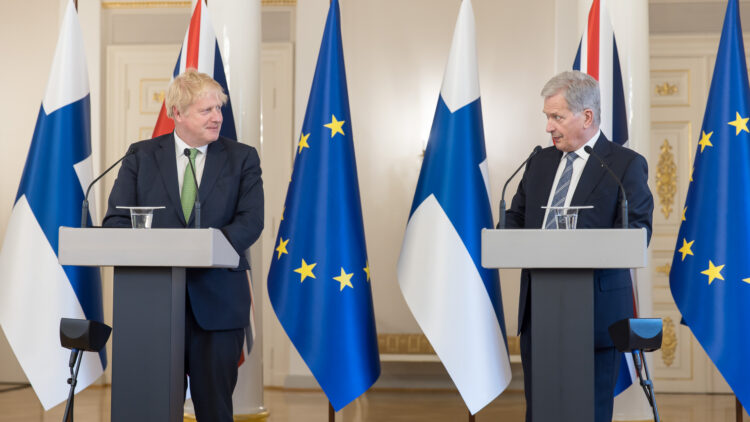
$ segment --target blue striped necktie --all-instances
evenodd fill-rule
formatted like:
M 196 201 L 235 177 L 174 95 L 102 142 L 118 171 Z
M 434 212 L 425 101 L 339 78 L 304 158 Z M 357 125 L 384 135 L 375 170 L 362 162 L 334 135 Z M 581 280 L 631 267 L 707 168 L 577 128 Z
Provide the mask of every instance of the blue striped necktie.
M 562 174 L 558 182 L 554 196 L 551 205 L 553 207 L 560 207 L 564 206 L 565 201 L 572 177 L 573 169 L 573 162 L 579 156 L 574 152 L 570 152 L 566 157 L 567 161 Z M 546 229 L 556 229 L 555 218 L 555 210 L 548 210 L 545 226 Z

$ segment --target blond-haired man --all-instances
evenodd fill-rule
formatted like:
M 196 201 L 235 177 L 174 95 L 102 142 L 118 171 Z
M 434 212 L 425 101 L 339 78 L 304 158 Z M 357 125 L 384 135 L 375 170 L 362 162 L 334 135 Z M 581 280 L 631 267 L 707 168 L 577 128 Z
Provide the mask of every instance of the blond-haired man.
M 154 214 L 152 226 L 156 228 L 187 228 L 196 226 L 195 201 L 199 196 L 201 205 L 200 226 L 220 229 L 240 256 L 239 267 L 232 269 L 186 269 L 185 370 L 191 377 L 191 392 L 197 419 L 201 421 L 233 421 L 231 396 L 237 380 L 237 364 L 241 356 L 245 330 L 249 323 L 250 295 L 247 274 L 249 265 L 243 254 L 260 236 L 263 226 L 263 195 L 259 157 L 255 148 L 220 136 L 222 121 L 222 107 L 228 99 L 220 85 L 209 76 L 189 69 L 170 83 L 165 100 L 168 116 L 174 120 L 176 130 L 172 133 L 133 144 L 134 152 L 124 160 L 109 198 L 108 209 L 103 222 L 104 227 L 130 227 L 130 217 L 126 210 L 116 209 L 118 205 L 141 206 L 167 206 Z M 193 162 L 195 179 L 189 162 Z

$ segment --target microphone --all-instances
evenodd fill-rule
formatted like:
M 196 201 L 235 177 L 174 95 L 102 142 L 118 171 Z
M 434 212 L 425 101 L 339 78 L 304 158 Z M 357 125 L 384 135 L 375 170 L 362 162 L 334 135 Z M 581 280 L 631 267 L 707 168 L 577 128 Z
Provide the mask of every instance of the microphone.
M 520 165 L 505 183 L 502 192 L 500 206 L 500 210 L 498 228 L 503 230 L 505 227 L 506 215 L 506 203 L 504 197 L 506 189 L 509 183 L 518 172 L 527 164 L 529 160 L 542 150 L 541 146 L 537 145 L 533 150 L 526 160 Z
M 135 154 L 136 150 L 137 150 L 135 146 L 131 145 L 125 155 L 119 159 L 96 178 L 88 185 L 86 192 L 85 197 L 82 203 L 81 224 L 81 228 L 87 228 L 87 217 L 89 209 L 89 204 L 88 197 L 91 189 L 95 183 L 96 183 L 105 175 L 110 171 L 118 164 L 130 155 Z
M 628 205 L 625 188 L 621 181 L 618 177 L 603 160 L 602 158 L 595 153 L 591 147 L 587 145 L 584 147 L 584 151 L 597 159 L 600 163 L 603 168 L 605 168 L 618 184 L 621 190 L 623 198 L 621 203 L 622 221 L 622 228 L 625 229 L 629 227 L 628 220 Z
M 195 169 L 191 160 L 190 159 L 190 148 L 185 148 L 183 152 L 188 159 L 188 164 L 191 169 L 196 188 L 196 198 L 194 206 L 195 210 L 195 228 L 200 230 L 200 214 L 201 206 L 199 194 L 199 187 L 196 174 Z

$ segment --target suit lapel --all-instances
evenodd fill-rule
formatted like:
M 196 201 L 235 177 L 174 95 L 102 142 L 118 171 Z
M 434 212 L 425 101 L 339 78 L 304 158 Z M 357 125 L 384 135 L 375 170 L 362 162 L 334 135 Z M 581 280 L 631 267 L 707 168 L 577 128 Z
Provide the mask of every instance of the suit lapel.
M 545 211 L 542 207 L 547 205 L 554 180 L 562 156 L 562 152 L 553 147 L 548 154 L 541 155 L 540 158 L 539 168 L 543 170 L 540 178 L 541 182 L 537 191 L 540 196 L 537 200 L 539 205 L 532 210 L 533 214 L 531 221 L 532 225 L 529 227 L 534 227 L 538 228 L 542 227 Z
M 590 156 L 586 163 L 571 201 L 571 206 L 578 206 L 591 205 L 586 203 L 586 201 L 604 176 L 606 171 L 596 157 Z M 609 141 L 602 133 L 593 147 L 594 153 L 601 157 L 604 162 L 610 165 L 608 158 L 611 150 L 611 146 Z
M 227 160 L 227 152 L 222 140 L 224 139 L 220 138 L 217 141 L 213 142 L 208 145 L 207 154 L 203 172 L 200 183 L 199 192 L 202 204 L 209 196 L 216 183 Z
M 180 221 L 185 224 L 184 216 L 182 212 L 177 174 L 174 136 L 171 134 L 158 139 L 160 148 L 156 149 L 155 154 L 156 161 L 170 200 L 177 215 Z

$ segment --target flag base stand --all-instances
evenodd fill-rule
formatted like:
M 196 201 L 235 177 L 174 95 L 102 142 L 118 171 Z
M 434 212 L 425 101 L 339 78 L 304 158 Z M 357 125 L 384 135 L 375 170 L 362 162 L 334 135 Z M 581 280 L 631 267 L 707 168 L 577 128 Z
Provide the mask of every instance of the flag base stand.
M 741 403 L 737 397 L 735 395 L 736 407 L 736 422 L 743 422 L 743 407 Z

